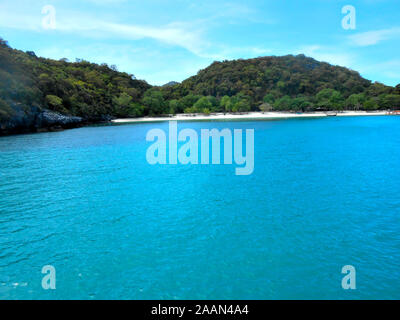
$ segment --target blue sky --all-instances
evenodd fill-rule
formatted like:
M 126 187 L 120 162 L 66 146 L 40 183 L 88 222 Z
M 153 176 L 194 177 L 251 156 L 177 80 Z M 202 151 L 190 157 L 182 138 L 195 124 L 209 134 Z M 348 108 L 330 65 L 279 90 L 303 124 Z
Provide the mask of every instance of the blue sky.
M 79 58 L 98 63 L 116 64 L 120 71 L 125 71 L 156 85 L 163 84 L 172 80 L 181 81 L 217 60 L 247 58 L 269 55 L 279 55 L 303 53 L 314 58 L 354 69 L 370 80 L 392 85 L 400 84 L 400 0 L 268 0 L 246 1 L 190 0 L 44 0 L 0 0 L 0 36 L 7 40 L 12 47 L 22 50 L 33 50 L 40 56 L 58 59 L 66 57 L 72 61 Z M 342 28 L 342 8 L 346 5 L 353 5 L 356 10 L 356 30 L 346 30 Z M 42 7 L 52 5 L 56 11 L 55 29 L 43 29 L 42 21 L 46 14 L 42 14 Z

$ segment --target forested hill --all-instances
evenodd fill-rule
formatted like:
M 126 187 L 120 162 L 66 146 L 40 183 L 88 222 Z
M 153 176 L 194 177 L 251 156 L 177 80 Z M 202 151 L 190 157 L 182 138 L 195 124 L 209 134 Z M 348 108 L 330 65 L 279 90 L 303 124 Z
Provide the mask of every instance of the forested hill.
M 361 77 L 357 72 L 341 67 L 317 61 L 304 55 L 276 57 L 262 57 L 253 59 L 216 62 L 181 83 L 171 82 L 164 86 L 158 87 L 151 86 L 144 81 L 135 79 L 133 75 L 117 71 L 116 66 L 100 65 L 81 60 L 69 62 L 64 59 L 58 61 L 37 57 L 34 52 L 24 52 L 10 48 L 5 40 L 0 39 L 0 134 L 15 133 L 40 130 L 44 128 L 73 127 L 84 123 L 103 121 L 115 117 L 133 117 L 180 113 L 192 113 L 264 111 L 274 110 L 281 111 L 344 110 L 355 110 L 400 109 L 400 85 L 393 87 L 371 82 Z
M 363 92 L 370 86 L 371 82 L 363 78 L 356 72 L 342 67 L 334 66 L 301 55 L 295 56 L 290 55 L 279 57 L 264 57 L 252 59 L 215 62 L 210 66 L 200 72 L 195 76 L 191 77 L 183 82 L 179 89 L 180 95 L 190 93 L 223 97 L 225 95 L 232 96 L 241 93 L 259 101 L 268 93 L 278 96 L 287 95 L 292 97 L 298 95 L 313 96 L 325 88 L 332 88 L 347 96 L 351 94 Z
M 361 77 L 358 72 L 339 66 L 335 66 L 301 55 L 290 55 L 279 57 L 272 56 L 245 60 L 241 59 L 231 61 L 215 62 L 205 69 L 199 71 L 197 75 L 189 78 L 176 86 L 162 88 L 166 100 L 173 100 L 173 107 L 182 110 L 199 112 L 202 108 L 214 110 L 217 106 L 220 111 L 277 110 L 309 111 L 313 110 L 374 109 L 381 109 L 400 108 L 400 84 L 395 88 L 378 83 L 371 84 L 371 82 Z M 205 98 L 193 108 L 185 102 L 196 98 L 188 99 L 187 96 L 208 97 L 208 104 Z M 214 96 L 220 103 L 215 102 Z
M 140 102 L 144 93 L 151 86 L 144 81 L 137 80 L 130 74 L 119 72 L 112 66 L 94 64 L 80 59 L 71 64 L 64 59 L 59 61 L 36 57 L 34 52 L 23 52 L 10 48 L 6 42 L 0 38 L 0 133 L 10 133 L 24 131 L 34 131 L 43 127 L 65 127 L 78 125 L 82 123 L 106 120 L 110 117 L 139 116 L 143 114 L 143 107 Z M 67 118 L 61 115 L 73 116 Z

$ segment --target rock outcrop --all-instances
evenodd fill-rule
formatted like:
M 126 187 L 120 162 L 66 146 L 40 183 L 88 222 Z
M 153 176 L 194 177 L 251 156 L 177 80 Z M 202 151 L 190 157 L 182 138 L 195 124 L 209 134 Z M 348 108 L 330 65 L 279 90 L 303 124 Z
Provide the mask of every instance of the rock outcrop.
M 68 116 L 57 113 L 48 110 L 44 110 L 46 111 L 40 112 L 36 118 L 36 126 L 40 128 L 49 128 L 55 126 L 61 126 L 62 128 L 66 128 L 75 127 L 79 125 L 84 121 L 81 117 L 72 116 Z
M 13 111 L 12 116 L 5 118 L 0 118 L 0 135 L 4 135 L 20 133 L 25 133 L 43 131 L 47 131 L 77 127 L 84 124 L 85 120 L 80 117 L 64 115 L 34 106 L 29 107 L 18 104 L 13 104 L 11 107 Z

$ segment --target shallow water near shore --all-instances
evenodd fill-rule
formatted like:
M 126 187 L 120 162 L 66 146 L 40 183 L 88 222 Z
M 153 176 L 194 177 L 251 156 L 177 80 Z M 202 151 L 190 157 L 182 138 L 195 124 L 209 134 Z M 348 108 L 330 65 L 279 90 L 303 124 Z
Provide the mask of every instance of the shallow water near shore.
M 168 122 L 88 127 L 59 132 L 0 137 L 0 299 L 399 299 L 400 285 L 400 117 L 372 116 L 368 117 L 338 117 L 265 121 L 242 121 L 178 122 L 178 129 L 191 128 L 197 130 L 209 128 L 255 129 L 255 167 L 252 176 L 235 176 L 235 165 L 149 165 L 146 160 L 146 133 L 153 128 L 160 128 L 168 132 Z M 352 265 L 356 268 L 357 290 L 343 290 L 341 269 L 344 265 Z M 56 268 L 57 290 L 43 290 L 41 268 L 51 264 Z

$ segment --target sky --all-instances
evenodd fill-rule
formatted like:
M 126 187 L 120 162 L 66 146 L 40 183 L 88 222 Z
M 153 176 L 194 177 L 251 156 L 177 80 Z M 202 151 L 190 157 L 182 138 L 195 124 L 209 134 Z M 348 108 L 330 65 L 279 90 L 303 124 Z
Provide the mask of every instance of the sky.
M 215 61 L 252 58 L 269 55 L 304 54 L 319 60 L 347 67 L 357 71 L 367 79 L 390 85 L 400 84 L 400 0 L 250 0 L 246 1 L 190 0 L 0 0 L 0 37 L 8 41 L 11 47 L 26 51 L 33 51 L 39 56 L 56 59 L 66 58 L 73 62 L 77 58 L 97 63 L 106 63 L 117 66 L 118 70 L 133 74 L 153 85 L 161 85 L 171 81 L 181 81 L 195 74 Z M 355 11 L 343 10 L 346 5 L 352 6 Z

